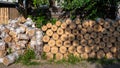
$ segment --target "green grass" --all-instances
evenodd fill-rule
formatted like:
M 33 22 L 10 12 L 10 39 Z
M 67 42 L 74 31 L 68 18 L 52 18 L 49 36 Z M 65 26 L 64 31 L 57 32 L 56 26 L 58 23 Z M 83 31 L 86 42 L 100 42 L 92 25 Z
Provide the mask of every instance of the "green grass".
M 35 52 L 33 50 L 29 49 L 27 50 L 26 51 L 23 55 L 20 56 L 16 62 L 17 63 L 22 63 L 24 65 L 36 65 L 41 64 L 37 62 L 33 62 L 30 60 L 37 58 L 35 56 Z
M 54 58 L 45 62 L 41 63 L 41 62 L 30 61 L 35 59 L 36 61 L 35 52 L 33 50 L 29 49 L 27 50 L 26 50 L 24 54 L 20 56 L 18 60 L 17 59 L 16 63 L 22 63 L 24 65 L 28 65 L 26 66 L 31 65 L 36 65 L 48 63 L 49 64 L 75 64 L 79 63 L 83 61 L 86 61 L 92 63 L 96 63 L 104 65 L 108 65 L 118 63 L 120 62 L 120 59 L 110 59 L 104 58 L 100 59 L 94 58 L 90 58 L 86 60 L 81 58 L 81 57 L 74 56 L 73 54 L 69 54 L 67 59 L 64 58 L 60 60 L 56 60 L 55 54 L 54 53 Z M 43 59 L 41 60 L 46 60 L 47 56 L 46 58 L 46 53 L 42 53 L 41 58 Z
M 94 58 L 90 58 L 86 60 L 86 61 L 94 63 L 96 63 L 104 65 L 108 65 L 118 63 L 120 62 L 119 59 L 110 59 L 104 58 L 100 59 Z

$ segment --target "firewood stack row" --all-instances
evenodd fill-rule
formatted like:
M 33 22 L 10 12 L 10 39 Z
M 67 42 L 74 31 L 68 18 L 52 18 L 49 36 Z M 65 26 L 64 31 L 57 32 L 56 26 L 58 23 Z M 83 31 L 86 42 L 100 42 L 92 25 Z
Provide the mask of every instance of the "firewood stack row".
M 42 26 L 42 31 L 45 33 L 42 40 L 44 45 L 43 46 L 43 50 L 46 54 L 48 60 L 53 58 L 55 55 L 56 60 L 61 60 L 59 59 L 65 58 L 67 59 L 69 54 L 72 54 L 76 56 L 80 57 L 84 59 L 92 58 L 96 58 L 100 59 L 106 57 L 108 59 L 120 58 L 120 20 L 118 20 L 114 21 L 110 19 L 105 19 L 99 18 L 95 20 L 97 21 L 90 20 L 86 20 L 81 22 L 80 19 L 76 19 L 72 21 L 73 20 L 67 19 L 64 21 L 58 21 L 53 25 L 50 23 L 45 24 L 47 25 Z
M 42 50 L 42 38 L 43 34 L 41 30 L 35 27 L 35 25 L 31 19 L 29 17 L 26 21 L 26 22 L 23 23 L 16 19 L 17 20 L 12 20 L 8 23 L 10 24 L 4 25 L 0 25 L 0 63 L 2 63 L 6 65 L 8 65 L 14 62 L 19 56 L 19 55 L 23 54 L 26 49 L 29 48 L 34 49 L 36 53 L 36 55 L 40 57 Z

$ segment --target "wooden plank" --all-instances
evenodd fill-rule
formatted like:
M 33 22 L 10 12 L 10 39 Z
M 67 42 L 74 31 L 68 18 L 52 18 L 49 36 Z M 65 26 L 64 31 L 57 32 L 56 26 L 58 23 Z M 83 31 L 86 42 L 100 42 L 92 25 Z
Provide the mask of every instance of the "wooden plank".
M 3 7 L 1 8 L 0 9 L 0 24 L 7 24 L 8 22 L 8 8 L 7 7 Z

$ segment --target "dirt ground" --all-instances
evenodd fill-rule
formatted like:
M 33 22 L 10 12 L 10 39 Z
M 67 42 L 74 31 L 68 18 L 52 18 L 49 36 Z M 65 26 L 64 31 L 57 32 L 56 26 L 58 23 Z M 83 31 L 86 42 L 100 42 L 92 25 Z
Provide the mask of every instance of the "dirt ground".
M 0 64 L 0 68 L 120 68 L 120 64 L 104 65 L 94 63 L 82 62 L 83 63 L 75 64 L 76 65 L 71 64 L 67 65 L 68 64 L 43 64 L 30 66 L 26 66 L 21 64 L 13 64 L 9 66 L 5 66 L 2 64 Z

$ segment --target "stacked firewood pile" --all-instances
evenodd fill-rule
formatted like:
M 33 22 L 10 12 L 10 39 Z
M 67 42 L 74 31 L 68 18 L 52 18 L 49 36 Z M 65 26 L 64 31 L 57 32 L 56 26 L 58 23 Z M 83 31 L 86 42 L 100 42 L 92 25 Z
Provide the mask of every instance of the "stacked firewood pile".
M 68 58 L 69 53 L 70 54 L 74 54 L 72 55 L 78 56 L 84 59 L 92 58 L 96 58 L 100 59 L 105 57 L 109 59 L 120 58 L 120 20 L 114 21 L 110 19 L 103 19 L 99 18 L 95 21 L 91 20 L 88 20 L 81 22 L 80 19 L 77 19 L 73 21 L 69 19 L 68 19 L 64 21 L 57 21 L 53 26 L 51 23 L 45 24 L 47 25 L 42 26 L 42 30 L 46 33 L 45 34 L 42 39 L 44 44 L 43 51 L 46 53 L 47 59 L 52 59 L 55 55 L 56 60 L 59 60 L 63 58 Z
M 35 28 L 35 25 L 29 17 L 26 21 L 26 22 L 23 23 L 18 20 L 11 20 L 9 24 L 5 25 L 0 25 L 0 63 L 2 63 L 6 65 L 8 65 L 12 63 L 18 58 L 20 57 L 18 56 L 24 53 L 24 52 L 27 48 L 31 48 L 35 50 L 36 54 L 36 55 L 40 57 L 42 50 L 42 41 L 41 39 L 43 34 L 41 30 L 37 28 Z

